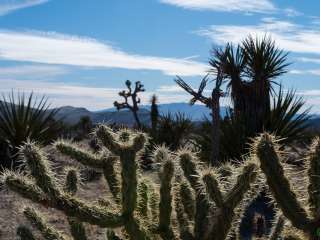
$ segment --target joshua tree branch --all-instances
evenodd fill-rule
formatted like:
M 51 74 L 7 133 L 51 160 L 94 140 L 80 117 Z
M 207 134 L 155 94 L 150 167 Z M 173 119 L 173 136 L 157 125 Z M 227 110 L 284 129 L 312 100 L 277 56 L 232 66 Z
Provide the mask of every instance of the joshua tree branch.
M 145 90 L 143 84 L 142 85 L 140 81 L 135 82 L 135 87 L 133 91 L 132 90 L 131 85 L 131 81 L 127 80 L 125 83 L 128 89 L 127 91 L 123 90 L 124 91 L 119 92 L 119 97 L 123 97 L 124 101 L 120 103 L 121 102 L 116 101 L 115 100 L 114 105 L 118 110 L 125 109 L 129 109 L 133 114 L 137 124 L 138 128 L 141 128 L 141 123 L 139 117 L 138 118 L 139 105 L 141 101 L 137 94 L 140 92 L 144 92 Z M 131 99 L 132 104 L 129 103 L 129 99 Z

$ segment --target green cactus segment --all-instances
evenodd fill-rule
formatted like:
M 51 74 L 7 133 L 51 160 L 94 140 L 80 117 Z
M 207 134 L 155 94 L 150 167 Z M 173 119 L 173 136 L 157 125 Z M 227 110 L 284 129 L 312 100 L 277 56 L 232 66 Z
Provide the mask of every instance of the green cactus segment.
M 186 152 L 179 155 L 180 165 L 184 173 L 185 177 L 189 182 L 196 194 L 195 203 L 196 201 L 195 222 L 194 230 L 195 234 L 195 238 L 201 240 L 199 239 L 204 239 L 209 224 L 208 217 L 210 206 L 205 194 L 202 192 L 205 188 L 199 180 L 200 175 L 196 167 L 196 163 L 194 162 L 192 154 Z
M 193 220 L 195 216 L 195 200 L 192 191 L 187 181 L 182 181 L 181 185 L 180 183 L 179 193 L 181 200 L 182 205 L 183 203 L 183 208 L 188 217 L 189 220 Z
M 17 235 L 19 240 L 36 240 L 36 239 L 33 234 L 29 228 L 23 225 L 22 225 L 17 228 Z
M 217 240 L 221 240 L 226 239 L 232 226 L 233 221 L 235 216 L 235 210 L 241 202 L 246 200 L 244 195 L 251 189 L 251 185 L 255 182 L 257 175 L 257 164 L 248 162 L 243 165 L 240 173 L 237 178 L 235 185 L 227 192 L 224 198 L 223 207 L 219 210 L 223 213 L 217 216 L 218 219 L 214 225 L 213 223 L 212 230 L 213 230 L 211 234 L 216 237 L 213 239 Z
M 206 187 L 206 189 L 211 200 L 215 202 L 218 208 L 223 207 L 223 198 L 222 193 L 221 193 L 219 184 L 216 178 L 213 174 L 212 172 L 207 172 L 203 177 L 203 182 L 205 183 Z
M 73 195 L 77 192 L 78 188 L 78 182 L 79 180 L 78 173 L 77 169 L 67 169 L 67 173 L 65 187 L 66 192 L 71 193 L 69 194 Z
M 250 190 L 251 184 L 255 182 L 257 175 L 257 165 L 254 163 L 249 163 L 243 166 L 241 174 L 238 176 L 237 181 L 233 188 L 228 192 L 225 198 L 225 203 L 224 205 L 230 209 L 235 209 L 240 202 L 244 199 L 244 195 Z
M 159 197 L 158 193 L 155 189 L 154 185 L 153 184 L 149 184 L 148 189 L 149 187 L 149 203 L 151 219 L 151 226 L 155 226 L 157 225 L 159 220 L 158 221 L 159 215 L 159 208 L 158 210 L 159 204 Z
M 134 212 L 136 208 L 137 204 L 137 186 L 138 188 L 137 174 L 138 166 L 136 158 L 137 152 L 143 149 L 146 139 L 144 134 L 138 134 L 134 135 L 131 141 L 129 140 L 124 143 L 118 142 L 116 136 L 111 129 L 105 126 L 101 125 L 96 130 L 96 135 L 101 142 L 106 147 L 114 154 L 120 157 L 121 171 L 121 179 L 122 211 L 122 215 L 125 222 L 124 226 L 131 239 L 149 239 L 146 233 L 141 227 L 137 221 L 134 217 Z
M 40 213 L 31 208 L 27 208 L 24 210 L 24 214 L 27 219 L 38 229 L 46 240 L 68 240 L 68 238 L 67 238 L 53 228 L 49 226 L 48 225 L 40 214 Z
M 69 217 L 68 220 L 68 222 L 70 226 L 70 231 L 72 236 L 74 240 L 88 240 L 87 236 L 86 235 L 85 227 L 84 227 L 83 223 L 82 223 L 75 218 Z
M 20 150 L 20 154 L 22 154 L 22 158 L 25 160 L 28 167 L 31 173 L 34 178 L 36 183 L 42 190 L 45 193 L 51 198 L 54 198 L 61 194 L 59 192 L 54 179 L 54 175 L 50 168 L 49 163 L 43 151 L 35 144 L 31 142 L 27 142 Z
M 40 203 L 48 203 L 49 201 L 48 197 L 46 196 L 40 188 L 24 176 L 16 174 L 15 172 L 10 171 L 6 171 L 4 176 L 4 182 L 7 187 L 11 190 L 18 193 L 23 197 L 32 200 L 33 202 Z
M 138 204 L 137 209 L 139 213 L 142 217 L 147 218 L 148 216 L 149 208 L 148 210 L 149 194 L 149 190 L 147 182 L 144 178 L 143 180 L 139 182 L 138 189 Z
M 289 180 L 285 176 L 283 167 L 281 163 L 280 157 L 278 153 L 278 147 L 274 137 L 268 134 L 264 133 L 257 138 L 256 142 L 254 147 L 255 153 L 260 161 L 260 166 L 266 177 L 267 183 L 276 201 L 283 213 L 291 222 L 293 226 L 297 228 L 305 231 L 309 231 L 308 226 L 310 223 L 306 212 L 301 205 L 297 199 L 296 194 L 292 190 L 290 186 Z
M 182 203 L 181 192 L 182 191 L 176 190 L 175 198 L 174 200 L 175 206 L 175 210 L 179 227 L 180 239 L 183 240 L 194 240 L 194 237 L 192 233 L 189 221 L 185 213 L 184 206 Z
M 58 141 L 54 144 L 54 145 L 57 150 L 63 154 L 76 160 L 80 163 L 86 166 L 88 166 L 94 168 L 102 168 L 103 164 L 103 163 L 99 157 L 85 150 L 84 150 L 73 144 L 62 140 Z
M 115 201 L 118 203 L 120 202 L 120 183 L 118 175 L 118 173 L 115 168 L 115 164 L 117 160 L 117 158 L 112 156 L 105 156 L 103 160 L 104 164 L 103 165 L 103 170 L 104 176 L 108 184 L 110 191 L 113 196 Z
M 309 178 L 309 184 L 308 188 L 309 194 L 309 201 L 312 213 L 313 213 L 313 217 L 318 218 L 320 217 L 320 138 L 316 138 L 313 142 L 311 146 L 309 156 L 308 155 L 309 168 L 308 172 Z
M 87 240 L 85 228 L 83 223 L 77 220 L 79 219 L 72 217 L 68 217 L 68 220 L 70 228 L 71 235 L 72 235 L 74 240 Z M 78 185 L 79 179 L 78 172 L 76 168 L 69 168 L 65 170 L 67 171 L 67 173 L 65 186 L 66 192 L 67 192 L 72 195 L 75 195 L 78 189 Z
M 121 154 L 122 150 L 121 143 L 120 143 L 116 140 L 115 135 L 112 131 L 112 129 L 104 125 L 99 125 L 101 126 L 98 126 L 95 132 L 96 135 L 99 140 L 104 146 L 114 154 L 118 156 Z
M 172 200 L 172 196 L 171 192 L 172 186 L 172 180 L 174 173 L 174 165 L 172 161 L 168 159 L 166 159 L 163 163 L 163 165 L 159 175 L 160 175 L 160 192 L 159 215 L 159 227 L 160 235 L 161 235 L 163 239 L 173 239 L 174 237 L 171 227 L 171 220 L 172 204 L 171 206 Z

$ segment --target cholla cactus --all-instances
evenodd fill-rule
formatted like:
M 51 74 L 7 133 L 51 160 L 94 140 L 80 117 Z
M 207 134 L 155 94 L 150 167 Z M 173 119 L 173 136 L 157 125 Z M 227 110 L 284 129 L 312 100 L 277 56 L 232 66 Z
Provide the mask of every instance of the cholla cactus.
M 180 186 L 178 197 L 179 201 L 176 202 L 176 210 L 179 217 L 179 222 L 181 230 L 180 235 L 181 239 L 192 239 L 199 240 L 206 239 L 223 240 L 228 238 L 232 229 L 232 225 L 236 226 L 237 211 L 240 206 L 244 207 L 245 203 L 249 203 L 252 199 L 248 198 L 248 194 L 252 196 L 258 192 L 251 186 L 256 183 L 258 172 L 257 165 L 252 161 L 248 161 L 238 168 L 239 175 L 232 173 L 233 180 L 229 179 L 228 184 L 222 184 L 221 175 L 218 174 L 218 169 L 211 169 L 204 171 L 200 171 L 195 161 L 196 159 L 192 153 L 184 150 L 178 154 L 179 163 L 183 171 L 184 176 L 190 184 L 184 182 Z M 190 227 L 188 222 L 193 215 L 194 226 Z M 248 191 L 252 188 L 253 192 Z M 192 187 L 189 190 L 189 184 Z M 196 207 L 190 207 L 191 204 Z
M 298 172 L 298 178 L 293 175 L 290 166 L 284 162 L 282 154 L 279 150 L 279 146 L 275 137 L 269 134 L 265 133 L 257 137 L 253 146 L 253 152 L 260 161 L 260 166 L 266 177 L 267 183 L 275 201 L 285 217 L 289 220 L 292 226 L 304 233 L 303 239 L 317 239 L 320 228 L 320 193 L 319 189 L 320 185 L 320 139 L 316 138 L 313 142 L 307 155 L 307 164 L 306 169 Z M 291 237 L 287 236 L 286 239 L 300 239 L 296 236 L 290 235 Z M 304 179 L 307 181 L 300 181 Z
M 257 165 L 252 161 L 248 161 L 237 169 L 240 174 L 231 174 L 229 181 L 222 180 L 218 169 L 212 169 L 205 171 L 198 169 L 195 156 L 190 151 L 181 151 L 176 154 L 170 152 L 165 147 L 158 148 L 153 157 L 161 166 L 159 173 L 159 183 L 154 183 L 140 175 L 139 162 L 139 154 L 143 149 L 147 140 L 145 134 L 128 130 L 121 130 L 115 133 L 105 125 L 101 125 L 96 129 L 95 134 L 103 147 L 100 153 L 94 154 L 69 142 L 63 141 L 56 142 L 54 146 L 59 152 L 73 159 L 86 166 L 102 171 L 111 193 L 112 197 L 89 203 L 82 200 L 76 195 L 79 178 L 77 169 L 67 168 L 66 180 L 63 184 L 56 179 L 48 160 L 42 149 L 33 143 L 26 143 L 21 149 L 21 154 L 30 172 L 27 176 L 8 171 L 3 177 L 5 183 L 9 189 L 38 204 L 56 209 L 63 212 L 67 217 L 70 227 L 71 237 L 49 226 L 40 212 L 30 207 L 24 209 L 24 214 L 41 233 L 45 239 L 74 240 L 87 240 L 84 224 L 90 224 L 107 229 L 106 238 L 111 239 L 122 239 L 127 238 L 135 240 L 162 239 L 166 240 L 177 239 L 204 240 L 209 239 L 222 240 L 227 238 L 238 215 L 238 209 L 243 207 L 248 201 L 248 196 L 256 192 L 256 188 L 251 188 L 256 182 L 258 172 Z M 24 226 L 19 226 L 18 234 L 22 240 L 35 239 L 32 232 Z

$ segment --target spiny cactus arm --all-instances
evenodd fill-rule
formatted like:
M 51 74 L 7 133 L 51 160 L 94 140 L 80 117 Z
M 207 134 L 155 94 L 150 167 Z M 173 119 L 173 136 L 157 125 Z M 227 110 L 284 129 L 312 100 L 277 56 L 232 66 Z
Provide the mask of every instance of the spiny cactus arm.
M 144 229 L 142 229 L 140 225 L 135 218 L 131 217 L 130 217 L 126 219 L 125 229 L 129 236 L 131 240 L 152 240 L 152 238 L 150 238 Z
M 48 226 L 48 225 L 41 214 L 32 208 L 26 207 L 28 208 L 24 209 L 24 214 L 27 219 L 38 229 L 46 240 L 71 240 L 68 238 L 52 227 Z
M 31 230 L 27 227 L 23 225 L 20 225 L 17 229 L 17 235 L 19 238 L 19 240 L 37 240 L 34 236 Z
M 204 174 L 202 179 L 203 179 L 204 184 L 205 182 L 207 192 L 211 200 L 215 202 L 215 203 L 219 208 L 223 207 L 224 203 L 222 194 L 220 188 L 219 184 L 216 178 L 213 174 L 212 172 L 207 172 L 209 173 Z
M 48 197 L 44 194 L 42 190 L 31 181 L 27 178 L 12 171 L 7 171 L 3 174 L 2 179 L 3 177 L 3 183 L 11 190 L 19 194 L 23 197 L 32 200 L 33 202 L 40 203 L 44 203 L 49 201 Z
M 163 165 L 160 174 L 160 192 L 159 215 L 159 229 L 161 237 L 166 240 L 167 239 L 174 239 L 174 235 L 172 230 L 171 228 L 172 196 L 171 192 L 172 186 L 172 180 L 174 172 L 174 164 L 171 160 L 167 159 L 163 163 Z
M 116 155 L 120 155 L 121 153 L 122 148 L 118 141 L 117 141 L 111 128 L 110 128 L 105 125 L 100 125 L 96 128 L 95 133 L 95 134 L 104 146 L 114 154 Z
M 309 202 L 311 207 L 311 211 L 313 215 L 314 218 L 318 218 L 320 215 L 320 138 L 315 138 L 310 148 L 310 150 L 308 158 L 309 166 L 308 172 L 309 180 L 308 193 L 309 191 Z
M 68 217 L 68 222 L 70 226 L 70 231 L 72 236 L 74 240 L 88 240 L 85 229 L 83 224 L 76 219 L 77 218 Z
M 139 182 L 138 187 L 138 204 L 137 209 L 139 213 L 142 217 L 147 218 L 148 216 L 148 202 L 149 198 L 148 193 L 148 185 L 145 179 L 143 179 Z
M 131 147 L 132 150 L 136 152 L 138 152 L 143 149 L 146 143 L 147 139 L 146 135 L 142 133 L 138 133 L 137 136 L 134 137 L 132 146 Z
M 278 216 L 275 224 L 272 230 L 272 232 L 270 236 L 269 240 L 277 240 L 281 239 L 281 235 L 284 227 L 285 221 L 284 217 L 283 216 L 279 216 L 279 218 Z
M 71 196 L 67 195 L 61 195 L 57 198 L 53 200 L 49 198 L 35 185 L 30 183 L 30 181 L 26 181 L 24 178 L 13 173 L 9 176 L 8 172 L 4 180 L 7 187 L 11 190 L 18 193 L 23 197 L 31 200 L 36 203 L 39 203 L 46 207 L 50 207 L 55 208 L 64 212 L 68 216 L 72 217 L 76 217 L 83 222 L 87 222 L 98 225 L 102 227 L 118 227 L 123 225 L 123 218 L 115 213 L 110 213 L 105 211 L 105 210 L 92 205 L 88 205 L 81 201 Z
M 79 178 L 77 169 L 73 168 L 67 168 L 66 171 L 67 172 L 65 186 L 65 191 L 72 195 L 73 195 L 77 192 L 78 188 L 78 186 Z
M 186 152 L 179 155 L 179 159 L 180 165 L 184 173 L 184 175 L 189 182 L 194 191 L 198 191 L 199 187 L 199 177 L 200 175 L 198 171 L 197 170 L 195 162 L 193 160 L 193 156 L 189 153 Z
M 250 189 L 252 183 L 253 184 L 254 183 L 257 176 L 257 165 L 254 163 L 249 163 L 243 167 L 242 172 L 238 177 L 235 185 L 227 194 L 225 198 L 224 205 L 229 208 L 229 209 L 234 210 L 237 206 L 244 198 L 245 193 Z
M 117 158 L 112 156 L 105 156 L 104 160 L 102 161 L 104 162 L 103 169 L 104 176 L 108 184 L 110 191 L 112 194 L 114 198 L 117 203 L 120 202 L 120 184 L 119 175 L 115 167 L 115 164 L 117 160 Z
M 278 147 L 275 141 L 274 137 L 266 133 L 264 133 L 257 137 L 253 146 L 254 152 L 260 161 L 260 167 L 264 173 L 266 177 L 267 183 L 276 201 L 283 213 L 285 217 L 289 219 L 294 227 L 299 228 L 297 229 L 308 231 L 307 227 L 310 223 L 306 212 L 298 201 L 295 193 L 291 189 L 289 181 L 286 177 L 284 173 L 279 154 L 277 152 Z
M 179 193 L 176 194 L 180 194 L 181 202 L 183 206 L 184 210 L 188 217 L 188 218 L 190 221 L 194 219 L 195 215 L 195 200 L 193 195 L 192 190 L 189 185 L 188 182 L 184 181 L 181 182 L 179 189 Z
M 80 148 L 74 144 L 60 140 L 54 143 L 54 147 L 61 153 L 76 160 L 83 165 L 95 168 L 102 168 L 103 164 L 103 161 L 97 156 L 87 151 Z
M 54 174 L 51 170 L 50 165 L 49 167 L 49 162 L 45 154 L 35 143 L 31 142 L 27 142 L 20 150 L 20 154 L 26 163 L 31 174 L 35 180 L 36 184 L 41 188 L 43 192 L 47 194 L 50 198 L 54 198 L 60 194 L 60 192 L 57 186 L 54 178 Z
M 72 217 L 68 217 L 68 221 L 70 228 L 71 235 L 72 235 L 74 240 L 87 240 L 87 238 L 85 228 L 82 222 L 81 222 L 76 218 Z M 69 168 L 65 170 L 67 171 L 66 179 L 65 188 L 66 192 L 67 192 L 72 195 L 75 195 L 78 189 L 78 184 L 80 177 L 78 176 L 78 172 L 76 168 Z
M 200 181 L 199 177 L 200 175 L 196 167 L 196 165 L 193 159 L 192 153 L 184 152 L 178 156 L 180 164 L 186 178 L 189 182 L 196 194 L 196 198 L 195 200 L 196 204 L 195 223 L 194 231 L 195 233 L 195 239 L 204 239 L 208 227 L 208 223 L 209 203 L 206 197 L 205 192 L 205 188 L 204 184 Z
M 182 199 L 180 193 L 182 191 L 176 190 L 174 201 L 175 205 L 175 210 L 177 217 L 179 229 L 180 237 L 181 240 L 194 240 L 194 237 L 191 231 L 189 222 L 185 213 L 183 204 L 182 203 Z
M 51 207 L 53 207 L 64 212 L 67 216 L 72 217 L 76 217 L 79 221 L 84 222 L 91 223 L 89 224 L 97 225 L 103 228 L 113 228 L 122 226 L 124 224 L 124 220 L 122 216 L 121 216 L 116 213 L 111 212 L 107 212 L 106 209 L 94 205 L 88 204 L 74 197 L 68 195 L 64 195 L 59 197 L 60 198 L 55 199 L 55 204 Z
M 148 189 L 149 187 L 149 205 L 150 209 L 151 221 L 150 226 L 154 226 L 155 229 L 157 224 L 158 224 L 159 210 L 159 197 L 158 193 L 155 189 L 154 185 L 153 184 L 149 184 Z

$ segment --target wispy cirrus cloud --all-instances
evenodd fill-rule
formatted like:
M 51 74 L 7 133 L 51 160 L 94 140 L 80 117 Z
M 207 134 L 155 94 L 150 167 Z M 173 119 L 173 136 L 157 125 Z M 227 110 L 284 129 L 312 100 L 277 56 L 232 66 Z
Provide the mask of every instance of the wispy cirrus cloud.
M 205 10 L 220 11 L 229 12 L 233 11 L 248 12 L 255 12 L 260 13 L 271 12 L 276 10 L 276 8 L 272 2 L 268 0 L 211 0 L 160 0 L 160 2 L 180 7 L 187 9 L 196 10 Z
M 156 70 L 168 75 L 196 76 L 204 74 L 207 69 L 207 65 L 190 59 L 149 56 L 130 53 L 114 48 L 112 45 L 88 38 L 69 35 L 64 35 L 52 32 L 22 32 L 0 31 L 0 58 L 6 60 L 23 61 L 48 64 L 59 64 L 90 67 L 115 68 L 139 70 Z
M 305 53 L 320 54 L 320 31 L 312 26 L 301 25 L 286 21 L 282 21 L 271 18 L 264 18 L 260 24 L 256 25 L 215 25 L 196 31 L 197 34 L 208 37 L 214 42 L 218 44 L 224 44 L 228 42 L 238 43 L 249 35 L 262 37 L 267 35 L 272 37 L 280 48 L 297 53 Z
M 6 77 L 25 78 L 30 78 L 34 79 L 43 78 L 53 77 L 63 75 L 68 73 L 70 71 L 65 67 L 61 66 L 49 65 L 43 65 L 34 64 L 30 65 L 19 65 L 3 67 L 0 67 L 0 78 Z
M 21 9 L 30 7 L 46 3 L 50 0 L 2 0 L 0 3 L 0 16 L 8 14 L 14 11 L 20 10 Z

